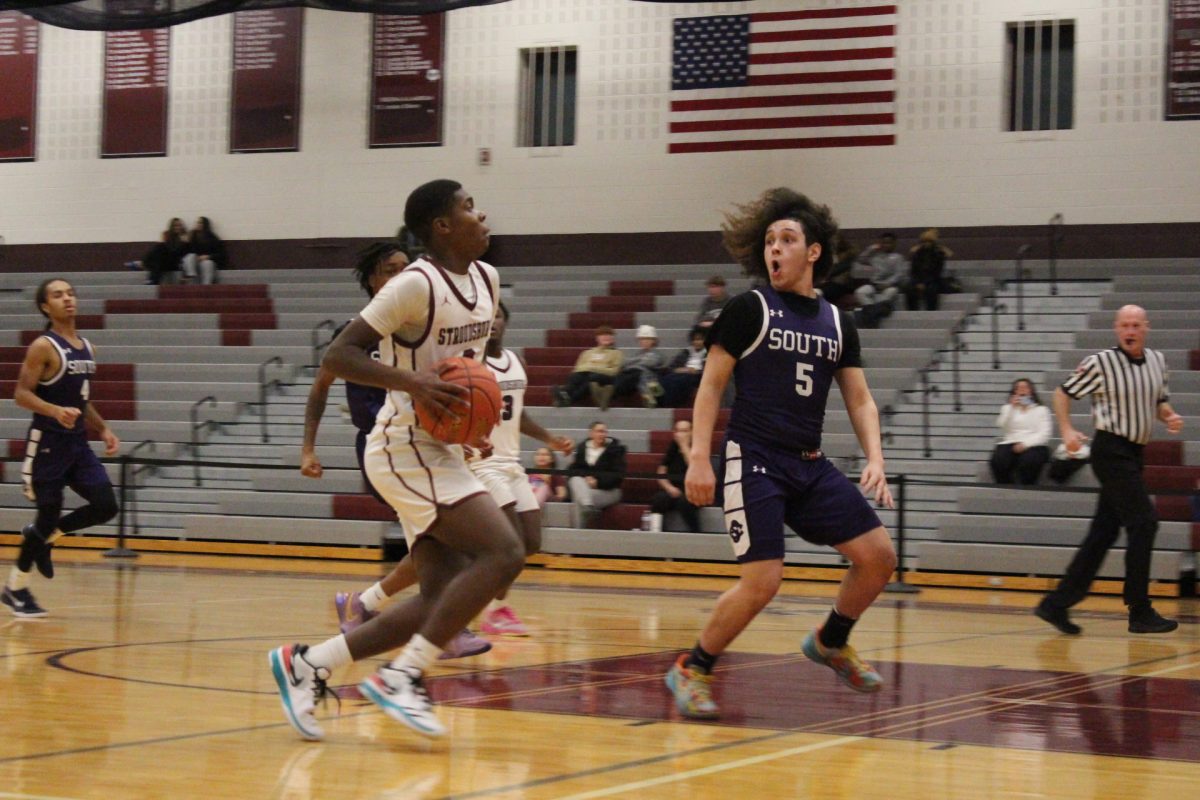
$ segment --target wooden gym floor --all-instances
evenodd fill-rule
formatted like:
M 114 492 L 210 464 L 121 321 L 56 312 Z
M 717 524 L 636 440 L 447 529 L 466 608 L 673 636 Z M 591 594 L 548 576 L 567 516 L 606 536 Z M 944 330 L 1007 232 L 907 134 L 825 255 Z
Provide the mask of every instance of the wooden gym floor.
M 791 582 L 719 664 L 718 695 L 725 713 L 719 722 L 697 723 L 678 718 L 661 680 L 674 655 L 691 645 L 716 596 L 732 579 L 572 572 L 530 568 L 514 587 L 510 600 L 535 633 L 529 638 L 498 641 L 487 655 L 438 664 L 428 685 L 450 734 L 431 743 L 388 719 L 348 690 L 379 662 L 358 664 L 333 676 L 348 698 L 319 714 L 327 734 L 324 743 L 301 742 L 283 718 L 265 657 L 269 648 L 290 641 L 317 642 L 336 632 L 332 593 L 366 586 L 379 573 L 379 564 L 147 554 L 129 566 L 105 561 L 95 552 L 63 550 L 53 582 L 35 579 L 32 590 L 52 615 L 39 621 L 0 617 L 0 798 L 757 798 L 1160 798 L 1193 793 L 1200 780 L 1200 611 L 1193 600 L 1159 599 L 1156 606 L 1183 623 L 1174 635 L 1128 635 L 1119 598 L 1091 597 L 1076 613 L 1085 635 L 1064 637 L 1029 614 L 1037 594 L 983 590 L 925 589 L 918 595 L 884 595 L 857 627 L 853 642 L 883 673 L 887 685 L 878 695 L 857 695 L 799 653 L 800 638 L 825 617 L 834 584 Z M 5 571 L 15 550 L 0 548 Z

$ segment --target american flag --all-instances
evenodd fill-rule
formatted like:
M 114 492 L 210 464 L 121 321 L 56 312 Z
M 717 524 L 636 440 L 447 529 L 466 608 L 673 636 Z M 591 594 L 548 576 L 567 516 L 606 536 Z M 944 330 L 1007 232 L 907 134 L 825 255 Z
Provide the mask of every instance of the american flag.
M 895 67 L 896 5 L 867 6 L 674 19 L 669 153 L 890 145 L 895 144 Z

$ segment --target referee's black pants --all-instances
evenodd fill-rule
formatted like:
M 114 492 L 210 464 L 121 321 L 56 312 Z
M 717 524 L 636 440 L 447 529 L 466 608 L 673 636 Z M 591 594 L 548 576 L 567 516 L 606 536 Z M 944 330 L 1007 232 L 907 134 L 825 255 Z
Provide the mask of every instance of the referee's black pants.
M 1149 605 L 1148 587 L 1152 548 L 1158 525 L 1155 510 L 1142 476 L 1144 447 L 1105 431 L 1096 431 L 1091 450 L 1091 466 L 1101 485 L 1097 508 L 1087 535 L 1056 589 L 1045 600 L 1048 606 L 1066 609 L 1080 602 L 1086 595 L 1107 553 L 1117 539 L 1121 526 L 1128 531 L 1125 564 L 1124 603 L 1133 610 Z

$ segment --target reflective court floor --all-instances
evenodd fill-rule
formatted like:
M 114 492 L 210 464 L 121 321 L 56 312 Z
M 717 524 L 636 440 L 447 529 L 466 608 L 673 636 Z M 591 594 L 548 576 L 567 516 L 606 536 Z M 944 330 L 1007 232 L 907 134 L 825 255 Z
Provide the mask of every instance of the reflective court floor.
M 1075 613 L 1084 635 L 1065 637 L 1031 615 L 1036 594 L 925 588 L 919 595 L 884 595 L 855 629 L 852 641 L 887 681 L 881 693 L 859 696 L 800 653 L 800 639 L 827 614 L 834 584 L 791 582 L 718 664 L 716 693 L 724 715 L 715 723 L 681 720 L 663 686 L 662 675 L 676 654 L 691 646 L 717 596 L 732 580 L 527 569 L 512 591 L 510 601 L 534 633 L 526 639 L 496 639 L 489 654 L 438 664 L 427 683 L 450 734 L 436 742 L 422 739 L 355 696 L 353 686 L 383 660 L 357 664 L 332 676 L 344 699 L 317 712 L 327 736 L 320 744 L 301 741 L 283 718 L 265 654 L 280 643 L 321 641 L 336 632 L 333 592 L 364 588 L 378 576 L 378 564 L 145 555 L 132 565 L 107 564 L 96 553 L 64 551 L 54 581 L 35 580 L 32 589 L 51 615 L 39 621 L 0 617 L 0 799 L 5 798 L 882 798 L 1158 798 L 1193 794 L 1200 783 L 1200 611 L 1193 600 L 1157 600 L 1158 609 L 1183 623 L 1174 635 L 1129 635 L 1119 598 L 1092 597 Z M 0 547 L 6 571 L 14 550 Z

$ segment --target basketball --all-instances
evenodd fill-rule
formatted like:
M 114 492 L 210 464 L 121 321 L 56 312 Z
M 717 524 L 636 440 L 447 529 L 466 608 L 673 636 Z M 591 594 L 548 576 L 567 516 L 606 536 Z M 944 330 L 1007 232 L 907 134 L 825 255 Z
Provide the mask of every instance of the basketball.
M 420 426 L 434 438 L 449 444 L 468 444 L 477 442 L 489 434 L 499 420 L 501 409 L 501 394 L 493 373 L 479 361 L 462 357 L 452 357 L 440 361 L 435 367 L 435 371 L 443 381 L 465 387 L 469 392 L 462 405 L 454 409 L 459 416 L 457 420 L 419 403 L 415 404 L 415 412 Z

